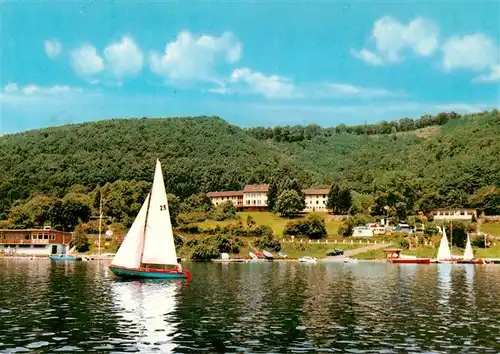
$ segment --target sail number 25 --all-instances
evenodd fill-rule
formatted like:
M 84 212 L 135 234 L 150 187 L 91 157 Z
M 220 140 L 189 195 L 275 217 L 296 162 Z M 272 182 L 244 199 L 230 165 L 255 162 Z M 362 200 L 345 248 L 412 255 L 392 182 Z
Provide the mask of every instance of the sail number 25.
M 160 211 L 164 211 L 167 210 L 167 205 L 160 205 Z

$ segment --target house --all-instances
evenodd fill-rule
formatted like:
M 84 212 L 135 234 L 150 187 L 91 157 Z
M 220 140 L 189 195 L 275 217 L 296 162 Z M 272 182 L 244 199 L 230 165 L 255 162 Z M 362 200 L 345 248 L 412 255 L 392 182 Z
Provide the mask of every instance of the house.
M 267 195 L 269 186 L 268 184 L 261 184 L 259 185 L 246 185 L 243 190 L 243 209 L 246 211 L 260 211 L 268 209 L 267 199 Z
M 306 207 L 302 212 L 327 211 L 326 203 L 327 205 L 327 196 L 330 189 L 316 189 L 313 188 L 309 189 L 304 189 L 302 190 L 305 195 L 305 201 Z
M 228 201 L 230 201 L 237 209 L 241 209 L 243 206 L 243 191 L 223 191 L 221 192 L 211 192 L 207 193 L 207 197 L 211 200 L 214 205 L 217 206 Z
M 455 208 L 453 209 L 439 209 L 431 210 L 430 213 L 434 218 L 434 220 L 455 220 L 472 221 L 472 219 L 477 217 L 477 212 L 475 209 L 459 208 Z
M 37 256 L 48 256 L 52 254 L 57 254 L 66 253 L 69 244 L 72 239 L 72 233 L 59 231 L 52 229 L 49 226 L 42 229 L 0 229 L 0 253 Z

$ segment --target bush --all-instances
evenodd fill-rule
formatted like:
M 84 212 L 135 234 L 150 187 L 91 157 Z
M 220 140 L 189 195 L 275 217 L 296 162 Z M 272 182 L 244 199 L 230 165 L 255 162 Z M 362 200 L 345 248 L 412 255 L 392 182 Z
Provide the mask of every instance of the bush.
M 217 221 L 221 221 L 225 220 L 234 219 L 237 217 L 237 211 L 235 207 L 232 202 L 228 201 L 226 202 L 221 204 L 211 211 L 210 216 L 210 218 Z
M 255 246 L 262 249 L 266 249 L 270 250 L 279 251 L 281 250 L 281 245 L 279 241 L 271 235 L 267 235 L 261 238 L 260 238 L 255 241 Z
M 188 224 L 190 225 L 185 225 L 178 228 L 179 231 L 190 234 L 199 234 L 201 230 L 200 229 L 198 225 Z
M 256 223 L 254 219 L 251 215 L 248 215 L 246 221 L 246 223 L 249 228 L 253 227 Z
M 287 236 L 294 236 L 303 235 L 308 237 L 311 239 L 319 239 L 324 237 L 327 235 L 326 228 L 324 221 L 322 218 L 316 215 L 309 215 L 306 219 L 302 220 L 291 221 L 286 224 L 284 229 L 283 234 Z
M 208 260 L 216 258 L 220 257 L 219 256 L 219 251 L 216 247 L 204 244 L 199 244 L 201 245 L 197 245 L 191 254 L 191 259 L 196 260 Z
M 218 235 L 214 236 L 210 236 L 203 240 L 204 244 L 215 247 L 220 253 L 239 253 L 239 240 L 233 239 L 225 235 Z
M 174 234 L 174 243 L 176 248 L 179 248 L 183 246 L 184 242 L 183 237 L 179 235 Z
M 177 216 L 177 220 L 179 224 L 184 224 L 182 225 L 206 221 L 207 217 L 206 213 L 202 212 L 191 212 L 189 213 L 182 213 Z
M 198 245 L 198 240 L 196 239 L 191 239 L 186 242 L 187 247 L 192 248 Z

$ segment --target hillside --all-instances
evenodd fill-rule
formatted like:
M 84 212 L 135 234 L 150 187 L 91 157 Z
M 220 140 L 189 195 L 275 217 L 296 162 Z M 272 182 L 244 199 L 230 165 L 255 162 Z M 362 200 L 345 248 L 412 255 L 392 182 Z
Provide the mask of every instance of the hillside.
M 283 170 L 306 186 L 330 185 L 335 180 L 359 193 L 372 194 L 376 200 L 375 210 L 388 203 L 404 203 L 407 209 L 470 204 L 482 187 L 500 187 L 500 115 L 495 111 L 463 116 L 454 114 L 395 122 L 385 122 L 369 126 L 322 128 L 318 126 L 241 129 L 215 117 L 156 119 L 118 119 L 43 129 L 0 137 L 0 218 L 5 217 L 12 204 L 39 194 L 62 196 L 73 186 L 81 185 L 89 192 L 99 185 L 118 180 L 151 181 L 155 158 L 160 158 L 163 164 L 168 191 L 182 198 L 200 192 L 237 189 L 248 183 L 266 183 L 278 170 Z M 431 133 L 421 134 L 424 127 Z

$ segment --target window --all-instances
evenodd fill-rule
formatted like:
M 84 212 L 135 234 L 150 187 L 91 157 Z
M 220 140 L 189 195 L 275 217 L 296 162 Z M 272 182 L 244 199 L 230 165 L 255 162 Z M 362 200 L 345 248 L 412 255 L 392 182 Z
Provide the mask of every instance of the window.
M 25 235 L 25 240 L 29 240 L 30 239 L 30 235 L 28 234 Z
M 317 199 L 316 204 L 319 204 L 319 201 Z

